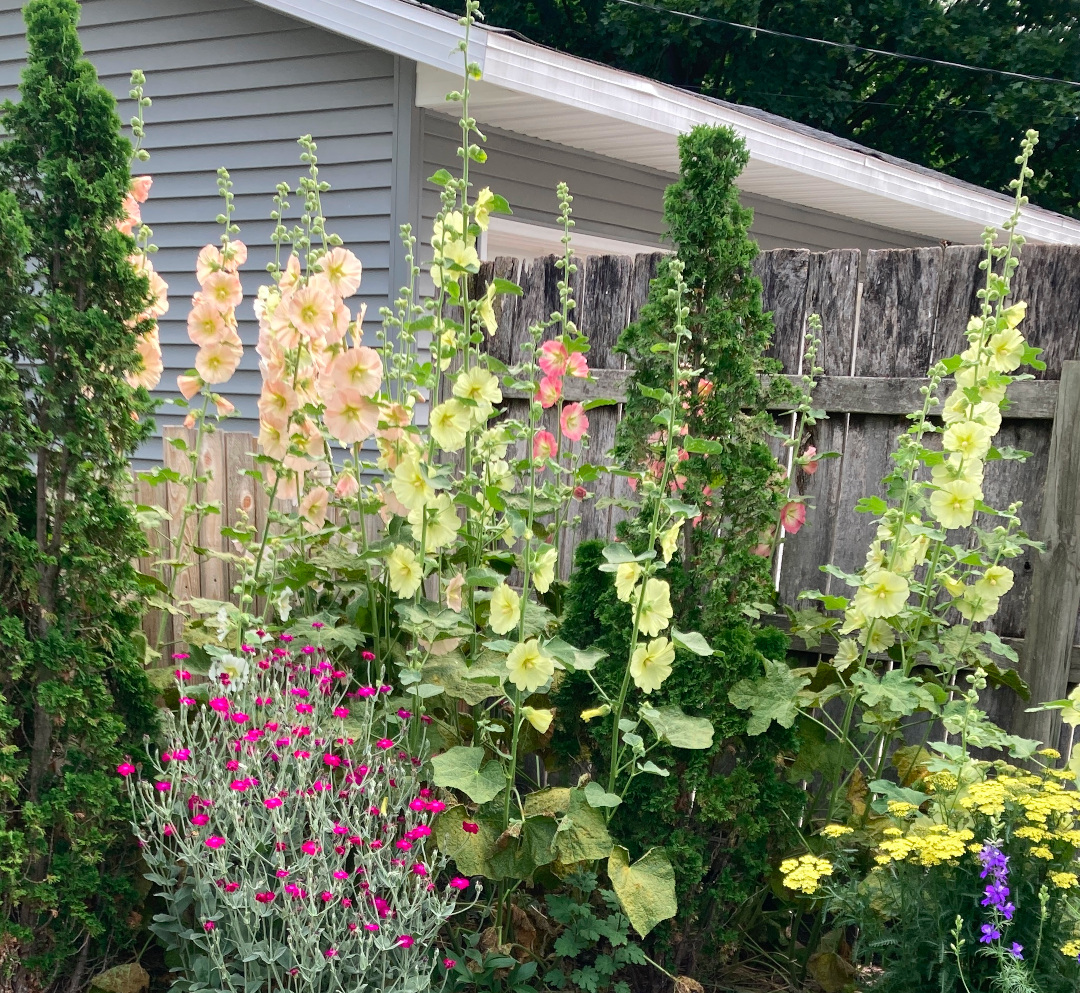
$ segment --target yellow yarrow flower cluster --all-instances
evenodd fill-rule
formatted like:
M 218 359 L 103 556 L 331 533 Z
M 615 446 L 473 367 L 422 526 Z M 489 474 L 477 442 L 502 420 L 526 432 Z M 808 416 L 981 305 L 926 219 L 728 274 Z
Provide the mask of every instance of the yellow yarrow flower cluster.
M 906 835 L 898 828 L 885 829 L 885 838 L 879 845 L 875 860 L 880 866 L 894 862 L 907 861 L 926 867 L 957 861 L 968 849 L 968 845 L 974 838 L 974 833 L 969 829 L 954 829 L 944 824 L 931 824 L 928 828 L 918 823 Z
M 809 895 L 814 893 L 818 890 L 821 879 L 832 874 L 833 866 L 828 860 L 808 854 L 785 860 L 781 863 L 780 870 L 784 875 L 783 881 L 785 886 L 795 891 Z
M 819 832 L 825 837 L 834 839 L 853 833 L 853 829 L 847 826 L 833 823 L 834 824 L 828 824 Z

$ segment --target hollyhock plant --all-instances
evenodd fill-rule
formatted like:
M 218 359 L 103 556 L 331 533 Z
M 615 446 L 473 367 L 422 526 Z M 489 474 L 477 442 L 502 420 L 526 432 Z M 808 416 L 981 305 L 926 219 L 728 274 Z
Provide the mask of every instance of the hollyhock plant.
M 237 989 L 256 981 L 269 990 L 335 991 L 364 986 L 368 976 L 379 975 L 381 992 L 413 993 L 427 987 L 440 956 L 434 940 L 469 881 L 441 876 L 445 861 L 429 843 L 431 819 L 444 808 L 418 780 L 417 746 L 408 744 L 405 721 L 387 722 L 392 713 L 385 694 L 361 695 L 321 647 L 295 644 L 284 651 L 268 637 L 255 656 L 270 663 L 242 684 L 220 685 L 213 706 L 183 705 L 178 714 L 168 713 L 154 770 L 145 767 L 139 779 L 128 761 L 116 769 L 129 786 L 141 852 L 166 908 L 151 928 L 179 958 L 182 988 L 193 982 L 215 989 Z M 155 789 L 152 779 L 165 773 L 165 754 L 189 756 L 165 793 Z M 324 762 L 281 746 L 279 741 L 302 736 L 320 744 Z M 243 733 L 232 716 L 258 712 L 259 737 Z M 313 708 L 301 725 L 290 705 L 301 690 Z M 410 853 L 407 861 L 394 857 L 403 846 Z

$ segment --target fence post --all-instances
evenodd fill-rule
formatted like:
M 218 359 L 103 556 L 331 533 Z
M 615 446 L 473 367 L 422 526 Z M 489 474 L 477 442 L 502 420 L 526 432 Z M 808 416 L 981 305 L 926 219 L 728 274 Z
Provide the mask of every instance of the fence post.
M 1068 691 L 1070 657 L 1080 606 L 1080 361 L 1063 362 L 1056 412 L 1052 431 L 1039 537 L 1047 549 L 1035 562 L 1029 611 L 1019 673 L 1031 690 L 1031 705 L 1064 697 Z M 1058 712 L 1026 713 L 1022 701 L 1016 702 L 1019 713 L 1013 723 L 1013 732 L 1056 748 L 1060 729 L 1060 718 Z

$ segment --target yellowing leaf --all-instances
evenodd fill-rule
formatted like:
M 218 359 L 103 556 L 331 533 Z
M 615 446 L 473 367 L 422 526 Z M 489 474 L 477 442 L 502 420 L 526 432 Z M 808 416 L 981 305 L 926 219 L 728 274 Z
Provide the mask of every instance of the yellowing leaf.
M 660 849 L 652 849 L 631 866 L 628 851 L 620 846 L 615 846 L 608 859 L 608 874 L 622 909 L 639 935 L 644 937 L 660 922 L 675 916 L 677 909 L 674 873 L 666 854 Z

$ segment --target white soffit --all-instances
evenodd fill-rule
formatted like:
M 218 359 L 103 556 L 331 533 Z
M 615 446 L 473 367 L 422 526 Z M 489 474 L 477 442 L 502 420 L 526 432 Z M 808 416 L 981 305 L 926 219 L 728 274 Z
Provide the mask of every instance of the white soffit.
M 1008 201 L 998 194 L 819 137 L 775 119 L 764 119 L 652 80 L 581 59 L 516 38 L 509 33 L 475 27 L 469 57 L 483 68 L 484 81 L 472 84 L 471 112 L 480 123 L 675 174 L 678 170 L 676 137 L 698 124 L 727 124 L 745 137 L 751 160 L 740 178 L 740 187 L 748 192 L 932 238 L 961 243 L 977 243 L 985 226 L 999 227 L 1011 211 Z M 460 27 L 455 17 L 407 0 L 253 0 L 260 5 L 417 62 L 417 106 L 443 113 L 455 111 L 445 103 L 445 93 L 461 87 Z M 1019 228 L 1029 239 L 1048 243 L 1080 244 L 1080 221 L 1029 205 Z

